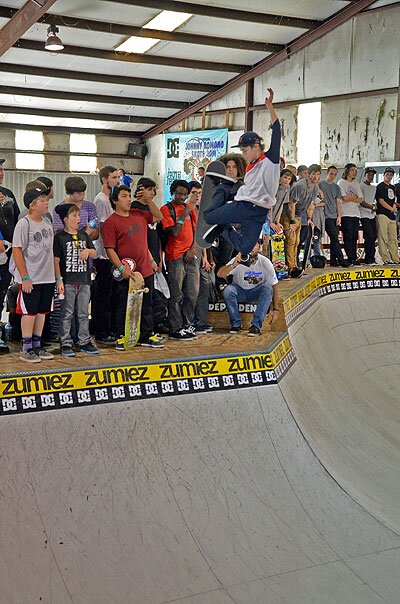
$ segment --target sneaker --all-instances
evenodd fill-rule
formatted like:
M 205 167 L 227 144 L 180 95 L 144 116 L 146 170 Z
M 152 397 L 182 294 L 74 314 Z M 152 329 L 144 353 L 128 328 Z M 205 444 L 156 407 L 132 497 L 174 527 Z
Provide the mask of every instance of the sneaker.
M 334 261 L 330 261 L 330 266 L 333 267 L 338 267 L 339 265 L 339 263 Z
M 69 345 L 66 345 L 61 347 L 61 354 L 66 357 L 75 357 L 76 355 L 76 354 L 73 348 Z
M 184 329 L 184 331 L 189 334 L 192 338 L 193 339 L 197 339 L 196 330 L 196 328 L 192 325 Z
M 116 343 L 115 348 L 118 351 L 124 351 L 125 349 L 124 345 L 125 343 L 125 339 L 126 338 L 122 337 L 118 339 Z
M 110 334 L 110 335 L 97 338 L 98 337 L 95 338 L 98 343 L 105 346 L 113 346 L 115 345 L 117 341 L 117 337 L 114 335 Z
M 32 348 L 26 351 L 21 351 L 19 357 L 20 360 L 31 363 L 39 363 L 41 362 L 41 358 L 37 355 L 33 349 Z
M 347 268 L 351 266 L 351 262 L 349 260 L 345 259 L 342 259 L 344 260 L 340 261 L 340 266 L 343 267 Z M 332 264 L 331 265 L 332 267 Z
M 99 354 L 99 350 L 90 342 L 88 342 L 88 343 L 82 346 L 80 346 L 80 352 L 84 352 L 88 354 Z
M 224 230 L 225 226 L 216 224 L 211 226 L 210 227 L 204 234 L 202 238 L 202 239 L 208 243 L 213 243 L 213 242 Z
M 250 336 L 252 337 L 261 335 L 261 331 L 257 326 L 253 325 L 251 325 L 248 331 L 248 336 Z
M 41 347 L 37 349 L 33 349 L 35 353 L 41 360 L 50 360 L 54 359 L 54 355 L 47 349 L 43 347 Z
M 213 330 L 212 326 L 209 326 L 206 325 L 202 326 L 196 326 L 196 334 L 201 335 L 211 333 Z
M 170 333 L 170 339 L 181 340 L 186 341 L 193 340 L 197 339 L 197 336 L 193 335 L 182 328 L 180 331 Z
M 238 326 L 231 326 L 230 331 L 229 333 L 234 334 L 238 333 L 243 330 L 241 325 Z
M 140 346 L 156 348 L 163 348 L 164 344 L 154 335 L 147 338 L 145 338 L 141 341 L 139 342 Z

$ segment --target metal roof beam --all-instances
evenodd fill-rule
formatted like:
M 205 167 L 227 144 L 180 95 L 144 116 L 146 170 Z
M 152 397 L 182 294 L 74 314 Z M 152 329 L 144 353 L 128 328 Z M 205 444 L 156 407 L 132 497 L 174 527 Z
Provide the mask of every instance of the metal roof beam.
M 54 4 L 56 0 L 28 0 L 20 9 L 15 11 L 13 15 L 0 31 L 0 57 L 11 48 L 16 41 L 25 34 L 28 29 Z
M 242 74 L 234 78 L 214 92 L 203 97 L 197 101 L 188 108 L 177 113 L 164 121 L 164 123 L 145 132 L 143 136 L 143 141 L 155 135 L 159 134 L 192 115 L 206 106 L 222 98 L 226 95 L 244 84 L 249 80 L 263 74 L 276 65 L 286 60 L 292 55 L 308 46 L 313 42 L 317 40 L 347 21 L 351 19 L 367 7 L 374 3 L 375 0 L 357 0 L 336 13 L 320 25 L 317 29 L 309 31 L 292 41 L 285 50 L 270 56 L 259 63 L 245 74 Z
M 200 83 L 140 78 L 125 76 L 113 75 L 104 73 L 82 72 L 70 70 L 51 69 L 20 64 L 4 63 L 0 63 L 0 72 L 38 76 L 48 79 L 53 78 L 60 78 L 70 80 L 74 80 L 96 82 L 103 84 L 117 84 L 121 86 L 128 86 L 145 87 L 177 90 L 198 91 L 209 92 L 218 90 L 219 86 Z
M 111 137 L 140 138 L 143 134 L 143 132 L 139 131 L 105 129 L 73 127 L 53 126 L 41 126 L 28 124 L 8 122 L 0 122 L 0 130 L 30 130 L 44 132 L 49 132 L 69 134 L 73 133 L 88 134 L 95 134 L 97 137 L 102 136 Z
M 167 10 L 177 12 L 181 12 L 221 19 L 233 20 L 243 22 L 250 22 L 260 24 L 268 24 L 306 29 L 312 29 L 318 27 L 322 21 L 311 19 L 278 15 L 260 12 L 255 12 L 212 6 L 208 4 L 198 4 L 186 2 L 178 2 L 174 0 L 106 0 L 109 2 L 134 6 L 139 6 L 142 8 L 152 8 L 160 10 Z
M 95 48 L 64 45 L 63 54 L 123 62 L 156 65 L 185 68 L 193 70 L 194 66 L 194 61 L 190 59 L 185 59 L 147 54 L 117 52 Z M 251 66 L 220 62 L 214 62 L 195 60 L 195 69 L 214 71 L 241 73 L 247 72 Z M 31 40 L 21 39 L 14 44 L 14 47 L 29 50 L 46 52 L 43 42 Z
M 163 122 L 162 118 L 147 116 L 141 116 L 99 113 L 59 110 L 53 110 L 28 107 L 24 107 L 13 105 L 12 106 L 0 105 L 0 113 L 31 115 L 56 118 L 63 118 L 80 119 L 113 122 L 144 124 L 159 124 Z
M 173 108 L 180 109 L 188 107 L 189 103 L 185 102 L 164 100 L 137 98 L 118 96 L 80 93 L 63 90 L 36 89 L 11 86 L 0 86 L 0 94 L 4 94 L 16 96 L 25 96 L 49 99 L 66 100 L 95 103 L 102 103 L 116 105 L 138 106 L 164 108 Z
M 39 22 L 62 27 L 68 27 L 76 29 L 80 29 L 124 36 L 136 36 L 156 39 L 180 43 L 202 45 L 256 51 L 267 53 L 276 52 L 283 49 L 285 45 L 272 43 L 240 39 L 219 37 L 195 34 L 183 32 L 169 32 L 116 23 L 108 23 L 101 21 L 72 17 L 66 15 L 46 14 L 38 20 Z M 18 11 L 11 7 L 0 6 L 0 17 L 10 18 Z

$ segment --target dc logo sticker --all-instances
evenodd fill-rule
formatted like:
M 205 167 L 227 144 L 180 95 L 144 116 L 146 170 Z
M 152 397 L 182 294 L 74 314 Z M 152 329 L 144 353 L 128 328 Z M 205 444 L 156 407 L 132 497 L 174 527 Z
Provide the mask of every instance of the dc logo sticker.
M 168 139 L 167 144 L 167 158 L 179 158 L 179 138 L 174 138 L 176 139 Z

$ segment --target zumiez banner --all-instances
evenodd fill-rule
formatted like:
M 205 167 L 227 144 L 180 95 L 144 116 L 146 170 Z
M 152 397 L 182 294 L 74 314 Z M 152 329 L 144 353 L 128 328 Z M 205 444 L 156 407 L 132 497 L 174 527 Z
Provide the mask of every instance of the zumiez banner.
M 199 177 L 197 170 L 201 166 L 205 168 L 210 162 L 215 160 L 220 156 L 226 153 L 228 140 L 228 129 L 223 129 L 199 131 L 180 133 L 171 133 L 165 134 L 165 162 L 164 203 L 170 200 L 170 194 L 169 189 L 172 182 L 176 179 L 181 179 L 189 181 L 198 179 Z

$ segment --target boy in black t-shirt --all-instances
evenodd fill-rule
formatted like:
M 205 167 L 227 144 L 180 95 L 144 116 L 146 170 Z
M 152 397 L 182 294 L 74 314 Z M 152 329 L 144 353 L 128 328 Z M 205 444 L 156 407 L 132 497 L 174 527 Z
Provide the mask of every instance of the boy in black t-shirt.
M 76 304 L 76 310 L 79 323 L 78 337 L 81 352 L 85 352 L 89 354 L 98 354 L 99 350 L 92 344 L 89 332 L 89 322 L 88 309 L 90 298 L 90 272 L 88 262 L 88 258 L 96 258 L 97 254 L 89 235 L 83 230 L 78 231 L 80 216 L 79 208 L 74 204 L 60 204 L 55 210 L 64 224 L 64 230 L 57 233 L 54 239 L 54 260 L 57 291 L 60 297 L 65 296 L 61 303 L 61 307 L 59 327 L 59 332 L 62 356 L 70 357 L 75 356 L 72 338 L 70 334 L 72 319 Z
M 384 180 L 377 185 L 375 198 L 377 202 L 378 230 L 378 238 L 379 252 L 384 264 L 398 264 L 399 260 L 396 219 L 397 211 L 395 188 L 391 183 L 394 173 L 394 169 L 388 166 L 384 172 Z

